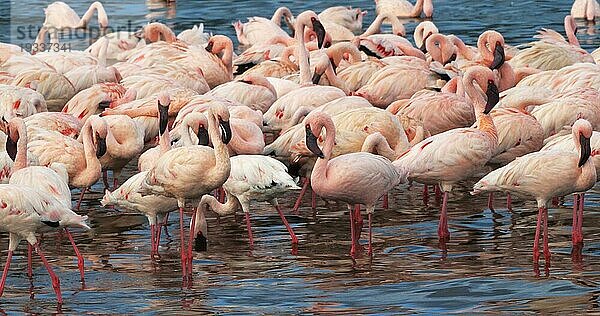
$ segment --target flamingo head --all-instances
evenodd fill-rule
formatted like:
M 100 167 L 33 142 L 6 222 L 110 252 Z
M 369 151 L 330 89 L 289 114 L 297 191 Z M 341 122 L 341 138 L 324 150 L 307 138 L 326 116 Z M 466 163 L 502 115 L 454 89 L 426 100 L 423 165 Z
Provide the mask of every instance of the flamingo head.
M 494 80 L 492 79 L 488 79 L 487 84 L 486 94 L 487 98 L 486 107 L 484 113 L 488 115 L 493 108 L 499 101 L 500 100 L 498 87 L 496 85 Z
M 426 51 L 428 51 L 433 59 L 445 65 L 455 60 L 456 58 L 456 48 L 449 39 L 445 36 L 438 33 L 428 36 L 425 42 Z
M 492 30 L 488 30 L 481 34 L 478 40 L 478 48 L 482 53 L 485 62 L 489 64 L 489 68 L 493 70 L 500 68 L 504 64 L 505 60 L 505 56 L 504 47 L 505 42 L 503 36 L 499 33 Z
M 322 159 L 326 157 L 318 145 L 319 137 L 316 135 L 321 135 L 321 132 L 326 123 L 329 123 L 328 126 L 332 126 L 333 124 L 330 117 L 322 112 L 316 112 L 312 111 L 314 112 L 309 113 L 305 119 L 305 126 L 306 138 L 305 142 L 306 146 L 313 154 Z
M 230 119 L 230 115 L 229 111 L 225 105 L 221 104 L 217 104 L 209 108 L 209 114 L 218 122 L 221 133 L 221 139 L 224 144 L 228 144 L 232 138 L 232 134 L 229 119 Z
M 198 139 L 198 145 L 207 146 L 209 145 L 209 135 L 207 130 L 208 122 L 206 115 L 200 112 L 192 112 L 185 117 L 192 121 L 186 125 L 191 126 L 192 130 L 196 135 Z
M 92 139 L 96 146 L 96 156 L 99 158 L 105 154 L 107 150 L 106 139 L 108 132 L 108 127 L 106 121 L 96 114 L 87 119 L 90 123 L 93 133 Z
M 320 21 L 316 13 L 313 11 L 308 10 L 301 13 L 297 18 L 298 22 L 309 27 L 316 33 L 318 46 L 319 49 L 323 47 L 326 32 L 324 27 Z
M 591 149 L 590 140 L 592 136 L 593 129 L 589 121 L 584 119 L 580 118 L 573 125 L 572 130 L 575 142 L 579 144 L 580 150 L 580 159 L 578 163 L 578 167 L 582 167 L 587 161 L 591 155 L 592 150 Z
M 315 66 L 314 73 L 312 79 L 312 83 L 316 85 L 318 85 L 322 76 L 325 72 L 330 66 L 331 62 L 327 55 L 322 55 L 318 62 Z
M 438 29 L 433 22 L 429 21 L 424 21 L 419 23 L 415 29 L 413 36 L 414 36 L 415 43 L 423 53 L 427 53 L 426 46 L 426 39 L 433 34 L 439 33 Z
M 169 114 L 168 113 L 171 100 L 169 95 L 165 93 L 161 93 L 158 97 L 158 103 L 157 101 L 158 106 L 159 122 L 159 132 L 161 135 L 164 134 L 167 128 L 168 122 L 168 118 Z

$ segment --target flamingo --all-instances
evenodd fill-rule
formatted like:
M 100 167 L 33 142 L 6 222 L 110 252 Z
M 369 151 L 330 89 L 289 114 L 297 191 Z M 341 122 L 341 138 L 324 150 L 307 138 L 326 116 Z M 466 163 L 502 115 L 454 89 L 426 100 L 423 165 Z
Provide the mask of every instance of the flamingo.
M 189 45 L 199 46 L 203 46 L 207 43 L 209 39 L 212 34 L 206 33 L 204 31 L 204 25 L 205 24 L 201 23 L 197 25 L 193 25 L 192 29 L 187 29 L 182 31 L 177 35 L 177 39 Z
M 276 90 L 266 78 L 260 75 L 255 75 L 249 74 L 242 77 L 235 81 L 225 83 L 211 90 L 207 95 L 214 95 L 240 102 L 240 103 L 249 107 L 255 110 L 259 110 L 262 112 L 266 112 L 269 108 L 277 99 Z
M 588 21 L 594 21 L 596 16 L 600 16 L 600 4 L 595 0 L 574 0 L 571 10 L 571 15 L 575 18 L 584 18 Z
M 386 12 L 394 15 L 400 17 L 420 17 L 422 13 L 424 16 L 428 18 L 432 17 L 433 13 L 433 0 L 417 0 L 414 6 L 406 0 L 375 0 L 376 6 L 376 11 L 378 15 Z
M 103 119 L 97 116 L 91 116 L 84 125 L 81 131 L 81 143 L 74 139 L 63 135 L 57 132 L 51 131 L 40 133 L 33 139 L 28 142 L 28 149 L 39 159 L 40 165 L 49 165 L 54 162 L 62 163 L 66 167 L 69 177 L 69 185 L 73 187 L 81 188 L 81 195 L 75 209 L 79 209 L 84 194 L 87 188 L 94 184 L 101 177 L 101 165 L 98 158 L 103 156 L 106 152 L 106 140 L 108 127 Z
M 351 31 L 352 33 L 357 34 L 362 31 L 363 18 L 367 13 L 367 11 L 363 11 L 359 8 L 355 8 L 343 6 L 333 6 L 335 7 L 330 7 L 324 10 L 318 14 L 319 20 L 323 23 L 334 23 Z
M 250 220 L 250 200 L 267 201 L 275 207 L 290 235 L 293 244 L 297 244 L 298 240 L 280 208 L 276 198 L 289 191 L 300 189 L 288 173 L 285 165 L 277 160 L 270 157 L 258 155 L 239 155 L 230 158 L 231 162 L 231 171 L 228 179 L 223 185 L 228 201 L 222 205 L 213 195 L 205 195 L 201 198 L 196 215 L 195 227 L 191 227 L 191 236 L 195 236 L 196 244 L 205 249 L 207 233 L 201 229 L 203 213 L 209 208 L 220 215 L 233 214 L 240 205 L 245 215 L 250 248 L 253 248 L 254 242 Z
M 186 200 L 198 199 L 202 196 L 221 186 L 226 180 L 230 172 L 230 161 L 226 145 L 231 139 L 232 134 L 229 124 L 229 112 L 223 104 L 218 104 L 209 108 L 208 117 L 208 132 L 215 149 L 205 146 L 186 146 L 173 149 L 163 154 L 158 160 L 154 168 L 150 169 L 142 185 L 142 196 L 150 194 L 176 198 L 179 207 L 180 223 L 181 258 L 182 272 L 185 281 L 189 272 L 186 268 L 188 264 L 183 231 L 183 215 Z M 218 135 L 220 127 L 222 135 Z M 191 269 L 191 262 L 188 267 Z
M 272 19 L 268 19 L 261 17 L 254 17 L 248 18 L 248 23 L 243 23 L 240 21 L 233 23 L 234 28 L 236 32 L 237 38 L 241 45 L 250 46 L 263 43 L 276 36 L 289 36 L 286 32 L 281 29 L 280 24 L 281 18 L 285 16 L 286 20 L 291 22 L 293 17 L 291 12 L 287 7 L 282 7 L 277 9 Z
M 543 221 L 543 250 L 546 263 L 548 266 L 551 256 L 548 245 L 548 201 L 557 196 L 562 196 L 575 193 L 573 216 L 573 243 L 582 242 L 583 193 L 593 187 L 596 182 L 597 176 L 593 161 L 589 158 L 591 153 L 590 140 L 593 131 L 590 123 L 583 119 L 578 119 L 573 126 L 572 135 L 576 151 L 551 150 L 535 152 L 521 157 L 501 168 L 494 170 L 476 183 L 473 188 L 472 194 L 477 194 L 483 192 L 506 191 L 535 197 L 539 209 L 533 250 L 533 260 L 535 264 L 539 259 L 539 237 L 541 233 L 541 226 Z
M 68 114 L 70 114 L 84 123 L 91 115 L 97 114 L 101 110 L 105 108 L 114 107 L 119 103 L 123 103 L 133 101 L 137 95 L 137 91 L 134 89 L 127 90 L 123 85 L 116 83 L 107 83 L 109 82 L 96 84 L 78 93 L 66 103 L 61 112 Z
M 22 239 L 26 239 L 29 245 L 33 246 L 44 264 L 51 278 L 53 287 L 56 294 L 58 304 L 62 305 L 62 298 L 59 279 L 50 266 L 41 249 L 35 233 L 52 231 L 59 227 L 74 226 L 90 229 L 85 221 L 88 217 L 77 215 L 62 203 L 50 195 L 26 186 L 10 184 L 0 184 L 0 229 L 9 233 L 9 241 L 8 254 L 0 285 L 0 297 L 3 293 L 13 253 Z
M 30 88 L 10 86 L 10 85 L 0 85 L 0 116 L 4 118 L 7 121 L 15 117 L 20 117 L 24 118 L 40 112 L 47 112 L 47 105 L 44 96 L 35 90 Z
M 425 53 L 427 50 L 425 46 L 427 38 L 433 34 L 439 33 L 437 26 L 433 22 L 429 21 L 422 21 L 416 26 L 413 34 L 413 38 L 415 43 L 415 46 Z
M 318 157 L 311 175 L 311 186 L 316 194 L 324 198 L 346 202 L 350 213 L 352 242 L 351 257 L 355 256 L 357 242 L 355 232 L 354 218 L 352 214 L 352 205 L 365 204 L 369 220 L 369 247 L 368 254 L 372 256 L 372 215 L 377 200 L 398 184 L 406 181 L 407 172 L 404 168 L 394 166 L 387 158 L 364 152 L 347 154 L 331 159 L 332 152 L 335 141 L 335 128 L 330 116 L 322 112 L 313 112 L 307 116 L 305 123 L 306 131 L 306 147 Z M 324 127 L 327 133 L 323 150 L 318 147 L 316 135 L 320 135 Z M 367 186 L 370 190 L 364 190 Z
M 51 43 L 58 43 L 58 36 L 57 31 L 67 29 L 86 28 L 95 11 L 98 13 L 98 24 L 103 29 L 108 27 L 108 17 L 102 4 L 98 1 L 92 3 L 88 9 L 81 18 L 77 14 L 74 10 L 65 3 L 60 1 L 57 1 L 47 6 L 44 10 L 45 14 L 45 20 L 37 36 L 35 43 L 39 46 L 45 42 L 45 36 L 48 30 L 54 31 L 50 35 Z
M 443 201 L 438 230 L 439 240 L 444 240 L 450 237 L 447 219 L 447 205 L 448 195 L 455 183 L 471 176 L 488 162 L 497 146 L 497 139 L 496 128 L 488 114 L 499 99 L 494 73 L 490 69 L 480 66 L 473 66 L 468 69 L 463 78 L 463 84 L 466 94 L 471 100 L 475 109 L 477 128 L 457 128 L 429 137 L 415 145 L 393 163 L 408 169 L 410 180 L 425 184 L 439 184 L 443 192 Z
M 64 75 L 57 72 L 53 69 L 47 68 L 42 69 L 24 71 L 17 74 L 11 83 L 11 85 L 29 88 L 35 86 L 35 90 L 43 96 L 46 102 L 47 109 L 53 111 L 59 111 L 76 93 L 75 87 Z

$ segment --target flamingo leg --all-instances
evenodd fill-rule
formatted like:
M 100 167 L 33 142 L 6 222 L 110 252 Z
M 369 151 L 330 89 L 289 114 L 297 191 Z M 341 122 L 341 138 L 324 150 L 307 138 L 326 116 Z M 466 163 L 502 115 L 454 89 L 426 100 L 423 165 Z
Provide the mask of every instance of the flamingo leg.
M 196 208 L 194 208 L 192 216 L 190 234 L 189 233 L 188 250 L 188 265 L 189 263 L 188 269 L 188 273 L 191 279 L 191 276 L 193 272 L 193 248 L 192 248 L 194 237 L 194 230 L 196 222 L 196 212 L 197 212 Z
M 440 219 L 438 229 L 438 235 L 439 239 L 446 239 L 450 237 L 450 233 L 448 227 L 447 212 L 447 208 L 448 192 L 444 192 L 443 194 L 443 198 L 442 209 L 440 215 Z
M 541 206 L 538 211 L 536 230 L 534 241 L 533 252 L 533 260 L 536 264 L 539 260 L 539 239 L 541 227 L 541 224 L 543 209 Z
M 355 218 L 355 226 L 356 240 L 357 246 L 360 246 L 360 241 L 362 232 L 363 224 L 363 219 L 361 215 L 360 208 L 360 204 L 356 204 L 355 207 L 355 214 L 354 212 Z
M 579 202 L 578 219 L 578 243 L 583 243 L 583 220 L 584 200 L 584 193 L 581 193 L 579 198 Z
M 386 193 L 385 195 L 384 193 L 383 200 L 383 207 L 384 209 L 388 209 L 389 205 L 389 200 L 388 193 Z
M 494 199 L 494 193 L 492 192 L 490 192 L 488 196 L 488 200 L 487 205 L 488 205 L 488 209 L 493 210 L 494 210 L 494 205 L 493 207 Z
M 423 190 L 423 202 L 426 206 L 428 203 L 429 198 L 428 185 L 424 185 Z
M 12 258 L 13 252 L 14 251 L 10 250 L 9 249 L 5 265 L 3 272 L 2 278 L 0 282 L 0 296 L 2 296 L 4 290 L 6 279 L 8 274 L 9 266 L 10 268 L 10 263 Z
M 224 189 L 221 187 L 220 186 L 218 190 L 219 196 L 219 201 L 221 204 L 225 203 L 225 197 L 226 195 Z
M 512 209 L 512 197 L 510 192 L 508 193 L 507 194 L 507 210 L 511 211 Z
M 185 278 L 186 270 L 186 256 L 185 251 L 186 253 L 185 246 L 183 220 L 184 215 L 184 211 L 183 207 L 180 207 L 179 210 L 180 233 L 181 253 L 181 260 L 182 272 L 184 280 L 187 278 Z
M 544 207 L 544 215 L 543 213 L 544 219 L 543 217 L 544 223 L 544 229 L 543 244 L 544 242 L 543 249 L 545 258 L 546 266 L 548 266 L 550 262 L 550 259 L 551 255 L 549 250 L 548 239 L 549 239 L 548 232 L 548 209 Z
M 78 259 L 78 268 L 80 272 L 81 282 L 84 282 L 84 259 L 75 243 L 73 238 L 71 234 L 67 228 L 65 226 L 64 230 L 67 235 L 76 255 Z
M 435 185 L 434 186 L 434 190 L 437 204 L 438 202 L 439 204 L 439 202 L 441 195 L 442 195 L 440 186 L 437 184 Z
M 579 194 L 574 194 L 573 197 L 573 206 L 572 227 L 572 244 L 575 245 L 578 243 L 578 230 L 579 226 L 578 222 L 579 216 Z
M 306 177 L 303 181 L 303 185 L 298 197 L 294 205 L 293 210 L 294 214 L 297 215 L 298 215 L 298 210 L 300 206 L 302 199 L 304 196 L 308 188 L 309 183 L 309 179 L 307 178 Z
M 102 176 L 103 182 L 105 189 L 109 189 L 110 187 L 109 188 L 108 178 L 108 174 L 107 170 L 103 170 L 102 172 Z
M 356 241 L 355 227 L 354 218 L 355 216 L 353 211 L 351 207 L 349 207 L 350 220 L 351 236 L 352 245 L 351 247 L 350 254 L 354 259 L 356 252 L 356 247 L 355 249 Z
M 52 285 L 56 294 L 58 303 L 60 305 L 62 305 L 62 297 L 60 287 L 60 281 L 58 277 L 54 272 L 50 266 L 47 260 L 43 254 L 40 247 L 39 242 L 34 245 L 36 246 L 35 247 L 36 251 L 40 257 L 50 276 L 52 281 Z
M 168 225 L 168 220 L 170 213 L 167 213 L 164 218 L 162 226 L 164 227 L 165 232 L 166 236 L 170 237 L 169 232 L 168 234 L 168 230 L 167 223 Z M 160 234 L 158 239 L 160 240 Z
M 28 243 L 28 277 L 31 278 L 32 278 L 32 248 L 31 244 Z
M 119 182 L 118 177 L 113 174 L 113 187 L 115 191 L 118 188 L 119 184 Z
M 281 219 L 289 233 L 292 240 L 292 244 L 298 244 L 298 239 L 293 231 L 293 230 L 289 224 L 285 216 L 281 210 L 278 204 L 275 204 L 275 207 Z
M 85 193 L 87 190 L 87 188 L 83 188 L 81 191 L 81 193 L 78 201 L 76 205 L 76 210 L 79 210 Z
M 316 209 L 316 194 L 314 190 L 311 190 L 311 209 L 314 210 Z
M 372 256 L 373 253 L 372 248 L 372 213 L 369 213 L 368 216 L 368 222 L 369 238 L 369 242 L 368 255 L 371 256 Z
M 155 250 L 156 226 L 155 224 L 151 224 L 150 226 L 151 234 L 151 258 L 154 258 L 155 252 Z
M 250 216 L 249 212 L 245 212 L 245 217 L 248 235 L 249 241 L 249 245 L 250 249 L 253 249 L 254 244 L 252 230 L 250 220 Z

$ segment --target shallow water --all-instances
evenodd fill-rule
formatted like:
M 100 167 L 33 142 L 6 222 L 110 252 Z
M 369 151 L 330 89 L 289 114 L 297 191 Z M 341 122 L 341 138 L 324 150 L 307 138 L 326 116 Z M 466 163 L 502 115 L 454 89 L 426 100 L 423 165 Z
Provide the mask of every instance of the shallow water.
M 570 234 L 572 198 L 568 196 L 563 206 L 551 208 L 549 212 L 550 245 L 552 252 L 551 266 L 546 270 L 543 259 L 539 268 L 532 264 L 531 255 L 536 216 L 535 202 L 515 198 L 513 211 L 507 211 L 499 196 L 494 211 L 487 209 L 485 197 L 472 197 L 467 193 L 472 181 L 459 186 L 450 196 L 449 215 L 452 238 L 445 245 L 439 243 L 436 234 L 439 206 L 432 195 L 427 208 L 422 202 L 421 186 L 401 186 L 391 194 L 389 210 L 378 208 L 373 216 L 374 258 L 363 256 L 354 261 L 349 256 L 349 220 L 345 206 L 318 201 L 316 212 L 310 209 L 310 197 L 306 196 L 298 217 L 289 213 L 297 193 L 290 193 L 279 200 L 301 243 L 293 253 L 289 237 L 276 212 L 266 204 L 252 203 L 252 220 L 256 249 L 249 251 L 243 216 L 220 217 L 209 214 L 209 252 L 195 253 L 193 286 L 182 290 L 179 256 L 178 216 L 173 214 L 168 228 L 170 236 L 163 238 L 160 250 L 162 258 L 156 261 L 150 259 L 149 229 L 144 216 L 99 207 L 103 187 L 98 183 L 84 201 L 82 212 L 91 217 L 91 232 L 77 232 L 73 235 L 86 259 L 86 285 L 80 285 L 76 259 L 66 237 L 46 236 L 42 246 L 61 279 L 64 302 L 62 312 L 72 314 L 141 313 L 145 314 L 194 312 L 257 313 L 267 314 L 282 313 L 425 313 L 523 312 L 568 313 L 587 311 L 599 313 L 600 275 L 600 196 L 597 189 L 586 195 L 584 230 L 585 243 L 580 258 L 571 255 Z M 569 12 L 570 1 L 436 1 L 435 22 L 442 32 L 457 34 L 471 44 L 484 29 L 494 28 L 503 33 L 509 44 L 525 43 L 541 27 L 550 27 L 562 32 L 562 17 Z M 104 1 L 112 24 L 141 26 L 149 19 L 164 21 L 179 31 L 201 21 L 210 32 L 234 35 L 231 21 L 257 14 L 268 16 L 280 5 L 287 5 L 295 12 L 310 8 L 318 11 L 337 3 L 333 1 L 180 1 L 176 7 L 167 8 L 154 1 Z M 35 258 L 33 288 L 26 274 L 25 246 L 23 242 L 13 259 L 4 296 L 0 301 L 0 313 L 47 313 L 56 311 L 55 297 L 48 277 L 39 260 Z M 42 23 L 46 1 L 33 0 L 24 4 L 12 2 L 12 27 Z M 596 48 L 600 41 L 593 26 L 586 27 L 579 38 L 586 49 Z M 368 21 L 373 19 L 374 5 L 369 1 L 353 1 L 352 5 L 369 10 Z M 87 39 L 73 41 L 73 48 L 84 47 Z M 7 249 L 7 237 L 2 234 L 0 249 Z M 80 15 L 87 5 L 72 4 Z M 407 33 L 412 33 L 415 21 L 407 23 Z M 0 40 L 7 41 L 8 32 L 1 32 Z M 8 36 L 18 44 L 16 33 Z M 6 251 L 2 251 L 1 260 L 6 259 Z M 361 241 L 366 242 L 366 228 Z

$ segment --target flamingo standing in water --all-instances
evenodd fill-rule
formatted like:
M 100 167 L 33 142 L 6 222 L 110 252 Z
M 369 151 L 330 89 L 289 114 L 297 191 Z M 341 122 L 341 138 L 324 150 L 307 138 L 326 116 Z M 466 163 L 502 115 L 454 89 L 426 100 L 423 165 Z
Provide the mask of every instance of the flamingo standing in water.
M 375 0 L 376 6 L 376 10 L 377 16 L 385 12 L 392 14 L 399 17 L 420 17 L 422 13 L 428 18 L 432 17 L 433 13 L 433 0 L 417 0 L 414 6 L 406 0 Z
M 407 172 L 403 167 L 395 166 L 387 158 L 365 152 L 350 153 L 331 159 L 336 133 L 333 121 L 329 115 L 323 112 L 311 112 L 306 118 L 305 122 L 306 134 L 306 147 L 318 157 L 311 175 L 311 186 L 316 194 L 326 199 L 342 201 L 347 203 L 350 212 L 352 247 L 351 254 L 354 258 L 357 244 L 352 204 L 359 213 L 360 204 L 364 204 L 367 210 L 369 222 L 369 247 L 368 254 L 372 256 L 372 216 L 377 200 L 398 184 L 406 181 Z M 322 150 L 318 147 L 317 138 L 321 133 L 324 127 L 326 131 L 325 143 Z
M 76 226 L 89 229 L 85 221 L 86 217 L 77 215 L 61 202 L 52 196 L 41 191 L 25 186 L 10 184 L 1 184 L 0 189 L 0 230 L 9 232 L 9 250 L 0 285 L 0 296 L 2 295 L 13 253 L 22 239 L 26 239 L 35 249 L 45 266 L 52 280 L 52 285 L 56 293 L 58 304 L 62 304 L 62 298 L 59 278 L 53 271 L 42 252 L 38 241 L 35 235 L 36 232 L 49 232 L 59 227 Z
M 595 0 L 575 0 L 572 6 L 571 11 L 571 15 L 575 18 L 584 18 L 589 21 L 594 21 L 596 17 L 600 16 L 600 4 Z
M 250 248 L 253 248 L 254 243 L 250 220 L 250 200 L 266 201 L 275 207 L 290 235 L 293 244 L 297 244 L 298 240 L 278 204 L 277 197 L 290 190 L 300 189 L 296 184 L 293 179 L 287 172 L 287 168 L 284 164 L 273 158 L 259 155 L 239 155 L 230 158 L 231 162 L 231 170 L 229 178 L 223 185 L 228 200 L 224 205 L 211 195 L 203 196 L 197 210 L 195 227 L 191 227 L 192 231 L 191 235 L 195 237 L 196 248 L 205 249 L 207 236 L 202 219 L 205 211 L 209 208 L 220 215 L 233 214 L 240 205 L 245 214 Z
M 556 196 L 564 196 L 572 193 L 576 193 L 574 201 L 573 218 L 573 242 L 582 241 L 583 193 L 593 187 L 596 181 L 596 170 L 593 162 L 590 158 L 591 152 L 590 140 L 593 130 L 591 124 L 584 119 L 580 119 L 572 126 L 572 133 L 576 151 L 551 150 L 535 152 L 518 158 L 504 167 L 494 170 L 474 185 L 473 195 L 483 192 L 505 191 L 534 196 L 538 205 L 538 213 L 535 238 L 533 250 L 533 259 L 536 264 L 539 259 L 539 238 L 541 231 L 541 226 L 543 221 L 543 248 L 546 265 L 550 260 L 550 253 L 548 245 L 548 213 L 547 206 L 549 201 Z
M 488 68 L 480 66 L 473 66 L 467 70 L 463 78 L 463 84 L 465 92 L 472 102 L 476 112 L 476 128 L 457 128 L 429 137 L 414 146 L 397 160 L 393 163 L 404 167 L 409 171 L 409 179 L 424 184 L 439 184 L 444 193 L 438 232 L 439 240 L 444 240 L 450 237 L 447 219 L 447 206 L 448 194 L 456 182 L 466 179 L 487 163 L 497 146 L 497 136 L 495 127 L 491 118 L 488 114 L 499 100 L 498 90 L 496 86 L 494 73 Z
M 158 160 L 154 168 L 150 169 L 142 185 L 141 192 L 142 196 L 150 194 L 176 198 L 179 206 L 180 224 L 181 259 L 182 271 L 185 281 L 188 275 L 188 264 L 185 247 L 183 221 L 183 216 L 186 200 L 200 199 L 205 194 L 209 193 L 218 188 L 227 180 L 230 172 L 230 162 L 228 150 L 226 144 L 230 141 L 232 136 L 229 121 L 229 110 L 222 104 L 217 104 L 209 108 L 208 115 L 208 132 L 215 149 L 205 146 L 186 146 L 173 149 L 163 154 Z M 194 216 L 191 221 L 196 221 Z M 193 222 L 192 227 L 196 226 Z

